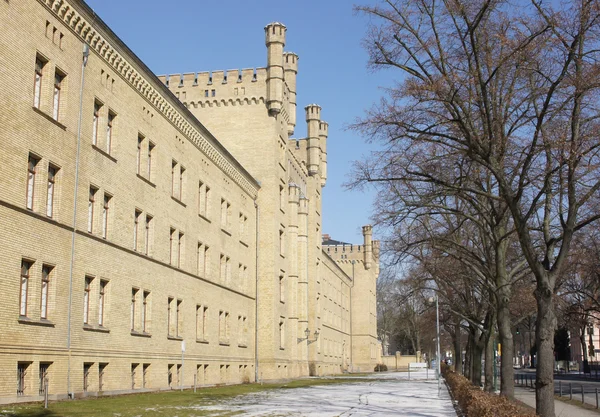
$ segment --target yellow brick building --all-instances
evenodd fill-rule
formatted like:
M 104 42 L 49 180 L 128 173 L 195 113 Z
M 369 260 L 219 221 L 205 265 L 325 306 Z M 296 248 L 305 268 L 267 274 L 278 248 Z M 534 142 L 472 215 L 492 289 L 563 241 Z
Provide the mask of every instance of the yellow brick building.
M 317 104 L 306 107 L 307 138 L 291 139 L 296 121 L 296 83 L 298 56 L 284 51 L 286 28 L 277 22 L 266 26 L 267 68 L 175 75 L 156 77 L 81 0 L 0 1 L 0 105 L 0 162 L 3 173 L 0 182 L 0 402 L 40 400 L 46 385 L 51 398 L 60 398 L 242 382 L 372 369 L 377 359 L 375 284 L 378 273 L 378 246 L 366 225 L 363 245 L 322 245 L 321 194 L 327 178 L 326 144 L 328 131 Z

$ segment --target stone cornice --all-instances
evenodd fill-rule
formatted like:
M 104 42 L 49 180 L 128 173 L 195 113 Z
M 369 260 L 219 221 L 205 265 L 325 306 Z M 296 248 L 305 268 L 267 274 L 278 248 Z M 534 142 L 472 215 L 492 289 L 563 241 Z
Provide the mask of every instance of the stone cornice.
M 82 0 L 38 0 L 68 27 L 100 57 L 149 102 L 193 144 L 201 151 L 218 167 L 232 179 L 253 198 L 256 198 L 259 187 L 258 183 L 189 111 L 128 48 L 95 14 Z M 92 24 L 89 20 L 84 14 L 91 16 Z

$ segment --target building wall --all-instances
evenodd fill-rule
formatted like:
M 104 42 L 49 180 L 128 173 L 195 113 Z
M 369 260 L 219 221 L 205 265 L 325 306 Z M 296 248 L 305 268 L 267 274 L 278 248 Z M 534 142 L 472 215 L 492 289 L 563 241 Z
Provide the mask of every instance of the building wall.
M 2 177 L 0 183 L 0 263 L 0 329 L 0 402 L 39 399 L 40 372 L 46 369 L 51 397 L 80 396 L 203 385 L 292 377 L 373 367 L 368 346 L 376 332 L 361 318 L 373 309 L 375 268 L 352 275 L 343 261 L 322 251 L 321 191 L 325 184 L 327 124 L 320 119 L 321 108 L 313 104 L 305 109 L 309 137 L 298 140 L 289 138 L 296 123 L 295 92 L 297 56 L 283 53 L 285 26 L 273 23 L 266 28 L 267 68 L 222 74 L 190 74 L 158 78 L 80 1 L 28 0 L 0 3 L 0 54 L 4 65 L 0 66 L 0 129 Z M 55 114 L 55 73 L 61 75 L 58 110 Z M 42 61 L 40 89 L 36 88 L 36 59 Z M 17 392 L 19 372 L 23 372 L 23 392 Z M 82 68 L 84 42 L 91 48 Z M 22 265 L 30 265 L 27 276 L 22 276 Z M 48 212 L 49 195 L 53 195 L 52 213 Z

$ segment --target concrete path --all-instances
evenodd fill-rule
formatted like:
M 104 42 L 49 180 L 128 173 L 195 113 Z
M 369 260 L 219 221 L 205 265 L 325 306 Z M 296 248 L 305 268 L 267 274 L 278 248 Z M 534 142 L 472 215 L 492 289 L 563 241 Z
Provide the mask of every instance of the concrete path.
M 282 389 L 241 396 L 224 404 L 216 404 L 215 408 L 221 410 L 227 409 L 245 416 L 405 416 L 430 417 L 457 417 L 446 387 L 443 383 L 438 394 L 438 384 L 434 379 L 426 380 L 424 372 L 421 380 L 416 373 L 411 373 L 411 379 L 404 373 L 386 373 L 373 376 L 373 381 L 367 381 L 292 389 Z M 378 377 L 385 379 L 374 379 Z
M 557 400 L 555 400 L 555 413 L 556 417 L 600 417 L 600 412 L 589 410 Z M 515 387 L 515 398 L 532 407 L 535 408 L 535 390 L 531 388 Z

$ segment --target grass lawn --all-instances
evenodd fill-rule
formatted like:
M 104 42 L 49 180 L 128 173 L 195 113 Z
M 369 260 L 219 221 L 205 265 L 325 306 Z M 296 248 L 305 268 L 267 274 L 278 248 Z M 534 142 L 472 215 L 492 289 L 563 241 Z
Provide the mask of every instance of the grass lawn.
M 227 401 L 237 396 L 268 390 L 298 388 L 320 385 L 361 382 L 356 378 L 337 378 L 335 379 L 304 379 L 278 384 L 249 384 L 198 389 L 197 394 L 191 390 L 136 394 L 68 401 L 51 402 L 48 409 L 44 409 L 42 404 L 32 404 L 17 406 L 0 406 L 0 417 L 138 417 L 186 417 L 209 416 L 232 416 L 242 412 L 228 410 Z

